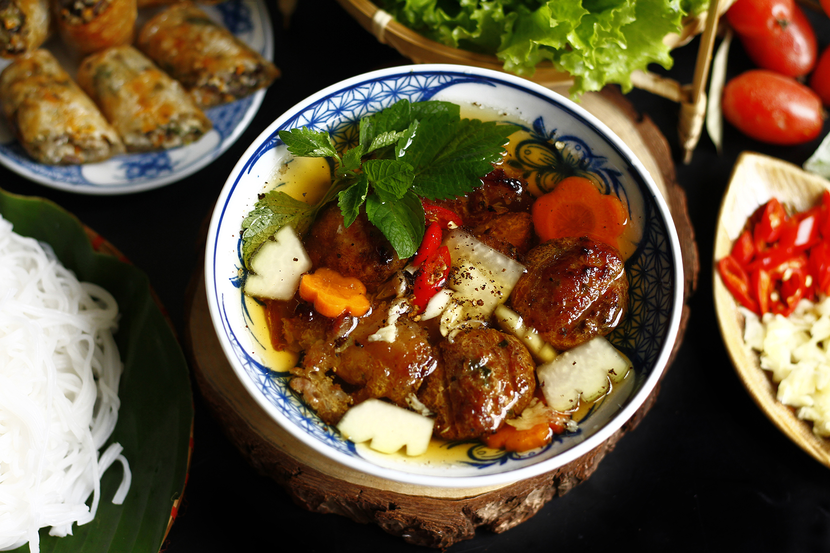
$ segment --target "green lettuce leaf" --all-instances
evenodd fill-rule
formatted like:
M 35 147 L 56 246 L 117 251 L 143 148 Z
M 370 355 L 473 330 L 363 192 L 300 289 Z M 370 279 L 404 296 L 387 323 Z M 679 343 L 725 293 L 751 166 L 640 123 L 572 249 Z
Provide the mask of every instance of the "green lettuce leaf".
M 392 14 L 398 21 L 429 38 L 449 46 L 497 56 L 503 62 L 505 71 L 532 78 L 538 64 L 549 60 L 556 69 L 573 75 L 575 82 L 570 92 L 575 99 L 584 92 L 599 90 L 609 83 L 618 83 L 625 92 L 632 88 L 630 75 L 635 70 L 646 70 L 652 62 L 669 69 L 673 63 L 669 49 L 662 41 L 667 34 L 680 32 L 684 15 L 701 13 L 708 7 L 708 0 L 462 0 L 379 0 L 379 5 Z

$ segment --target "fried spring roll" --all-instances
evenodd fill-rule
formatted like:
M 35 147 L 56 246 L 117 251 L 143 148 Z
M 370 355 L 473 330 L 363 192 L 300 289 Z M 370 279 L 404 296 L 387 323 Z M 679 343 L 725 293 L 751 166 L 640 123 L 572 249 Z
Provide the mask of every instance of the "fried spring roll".
M 148 21 L 140 31 L 137 41 L 138 47 L 170 75 L 181 82 L 201 107 L 209 107 L 239 99 L 271 84 L 280 74 L 275 66 L 234 36 L 225 28 L 212 20 L 200 9 L 187 1 L 168 7 Z
M 132 43 L 134 37 L 137 14 L 137 0 L 51 0 L 53 4 L 54 17 L 59 35 L 64 43 L 83 54 L 93 53 L 109 47 Z
M 169 5 L 181 2 L 187 0 L 138 0 L 138 8 L 141 9 L 147 7 L 157 7 L 162 6 Z M 227 0 L 196 0 L 196 3 L 203 5 L 214 5 L 222 3 Z
M 39 48 L 49 36 L 50 26 L 50 14 L 48 0 L 0 0 L 0 56 L 8 58 Z
M 46 164 L 77 164 L 101 161 L 124 151 L 124 146 L 118 135 L 91 100 L 69 76 L 52 55 L 46 50 L 41 49 L 19 56 L 0 73 L 0 102 L 13 130 L 22 146 L 36 161 Z
M 212 123 L 178 82 L 171 78 L 140 52 L 131 46 L 118 46 L 91 55 L 82 61 L 78 70 L 77 80 L 82 89 L 93 99 L 121 137 L 128 151 L 148 151 L 173 148 L 191 143 L 197 140 L 212 128 Z

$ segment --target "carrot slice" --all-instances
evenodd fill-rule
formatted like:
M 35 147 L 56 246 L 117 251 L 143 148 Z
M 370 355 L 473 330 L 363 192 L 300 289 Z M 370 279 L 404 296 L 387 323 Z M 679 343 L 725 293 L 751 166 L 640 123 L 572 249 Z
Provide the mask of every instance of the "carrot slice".
M 370 304 L 366 294 L 366 288 L 359 279 L 351 277 L 345 277 L 333 270 L 323 267 L 312 273 L 307 273 L 301 277 L 299 292 L 301 298 L 314 304 L 314 308 L 321 314 L 327 317 L 334 318 L 346 313 L 355 316 L 362 316 L 369 310 Z
M 572 176 L 561 180 L 552 191 L 537 198 L 532 206 L 532 216 L 536 232 L 543 241 L 559 238 L 587 236 L 595 240 L 603 242 L 617 248 L 619 235 L 623 232 L 628 221 L 627 212 L 621 201 L 614 196 L 602 194 L 591 180 L 583 177 Z
M 551 440 L 554 434 L 550 424 L 541 423 L 524 430 L 519 430 L 509 424 L 504 424 L 498 431 L 491 435 L 481 438 L 486 446 L 495 449 L 503 449 L 508 451 L 519 452 L 527 451 L 547 445 Z

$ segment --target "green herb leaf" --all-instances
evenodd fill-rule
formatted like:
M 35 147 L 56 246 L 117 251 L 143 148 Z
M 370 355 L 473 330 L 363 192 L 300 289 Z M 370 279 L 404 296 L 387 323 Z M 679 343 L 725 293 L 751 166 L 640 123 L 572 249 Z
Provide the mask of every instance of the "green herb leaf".
M 393 133 L 400 132 L 407 128 L 412 121 L 411 108 L 411 103 L 407 100 L 401 100 L 377 113 L 362 118 L 360 122 L 360 143 L 365 147 L 372 143 L 376 137 L 388 133 Z
M 368 195 L 369 185 L 369 180 L 365 174 L 361 174 L 352 186 L 343 191 L 338 194 L 338 204 L 344 219 L 344 226 L 348 228 L 352 224 L 359 214 L 360 210 Z
M 413 256 L 422 239 L 424 231 L 424 216 L 420 198 L 439 199 L 456 197 L 470 192 L 481 184 L 480 179 L 492 170 L 492 164 L 500 160 L 508 137 L 518 129 L 517 125 L 460 119 L 460 106 L 448 102 L 430 101 L 412 103 L 402 100 L 379 112 L 361 119 L 359 125 L 359 145 L 340 154 L 329 134 L 302 128 L 278 132 L 293 156 L 333 158 L 335 178 L 329 190 L 316 206 L 311 206 L 280 192 L 271 192 L 259 201 L 243 223 L 243 260 L 246 265 L 258 247 L 284 225 L 292 225 L 302 236 L 321 207 L 336 197 L 346 226 L 354 222 L 364 205 L 370 221 L 383 232 L 402 259 Z
M 411 104 L 411 118 L 419 120 L 430 116 L 443 114 L 453 119 L 460 119 L 460 106 L 451 102 L 437 101 L 424 101 Z
M 402 132 L 385 132 L 374 137 L 370 145 L 366 149 L 366 154 L 371 153 L 394 144 L 400 139 L 403 134 Z
M 363 166 L 363 170 L 382 202 L 389 202 L 401 199 L 413 185 L 414 173 L 412 166 L 405 162 L 396 160 L 367 160 Z
M 360 122 L 360 143 L 364 148 L 364 154 L 371 152 L 370 147 L 381 135 L 404 132 L 413 122 L 431 116 L 444 115 L 456 119 L 460 119 L 460 106 L 449 102 L 433 101 L 427 101 L 411 103 L 407 100 L 403 99 L 379 112 L 362 118 Z
M 362 156 L 361 149 L 360 147 L 355 147 L 345 152 L 341 161 L 342 164 L 337 168 L 336 173 L 339 176 L 343 176 L 349 173 L 354 173 L 360 169 Z
M 278 133 L 280 138 L 286 145 L 290 153 L 299 157 L 337 157 L 338 153 L 333 141 L 327 132 L 309 130 L 306 126 L 289 130 L 282 130 Z
M 301 235 L 308 229 L 319 207 L 295 199 L 284 192 L 273 190 L 256 203 L 254 208 L 243 221 L 242 248 L 243 263 L 249 267 L 249 261 L 254 252 L 279 229 L 286 225 L 293 226 L 297 232 Z
M 403 157 L 408 149 L 412 145 L 420 127 L 420 123 L 419 120 L 415 120 L 406 130 L 400 133 L 398 141 L 395 148 L 395 158 L 398 159 Z
M 479 179 L 492 170 L 492 164 L 500 160 L 509 136 L 519 129 L 516 125 L 474 120 L 465 120 L 449 123 L 443 119 L 427 118 L 421 122 L 421 127 L 414 142 L 408 149 L 403 159 L 412 164 L 416 169 L 415 183 L 413 189 L 418 195 L 431 199 L 447 199 L 468 193 L 480 185 Z
M 379 229 L 390 242 L 400 258 L 404 259 L 413 256 L 416 252 L 423 237 L 425 226 L 425 221 L 423 209 L 420 198 L 410 190 L 400 200 L 392 202 L 384 202 L 375 194 L 370 194 L 366 200 L 366 212 L 369 221 Z

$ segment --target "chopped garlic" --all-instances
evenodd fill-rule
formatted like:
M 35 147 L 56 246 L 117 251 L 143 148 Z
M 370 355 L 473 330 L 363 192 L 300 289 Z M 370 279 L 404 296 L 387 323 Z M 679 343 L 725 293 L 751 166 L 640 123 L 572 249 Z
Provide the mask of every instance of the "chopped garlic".
M 400 316 L 409 311 L 410 305 L 405 299 L 399 298 L 392 303 L 388 310 L 387 325 L 379 329 L 367 338 L 369 342 L 373 342 L 384 341 L 388 343 L 392 343 L 396 340 L 397 334 L 397 322 Z
M 424 311 L 421 316 L 421 320 L 429 320 L 441 315 L 449 305 L 452 299 L 452 291 L 446 288 L 444 288 L 437 292 L 428 302 Z
M 410 393 L 405 399 L 408 406 L 414 411 L 425 417 L 434 417 L 435 415 L 426 405 L 421 402 L 415 393 Z
M 760 353 L 760 366 L 771 373 L 773 380 L 778 383 L 777 399 L 784 404 L 795 408 L 798 418 L 812 422 L 814 434 L 823 437 L 830 437 L 830 299 L 826 298 L 817 304 L 803 299 L 794 313 L 787 317 L 779 315 L 766 314 L 760 319 L 752 312 L 742 309 L 745 320 L 744 339 L 748 346 Z

